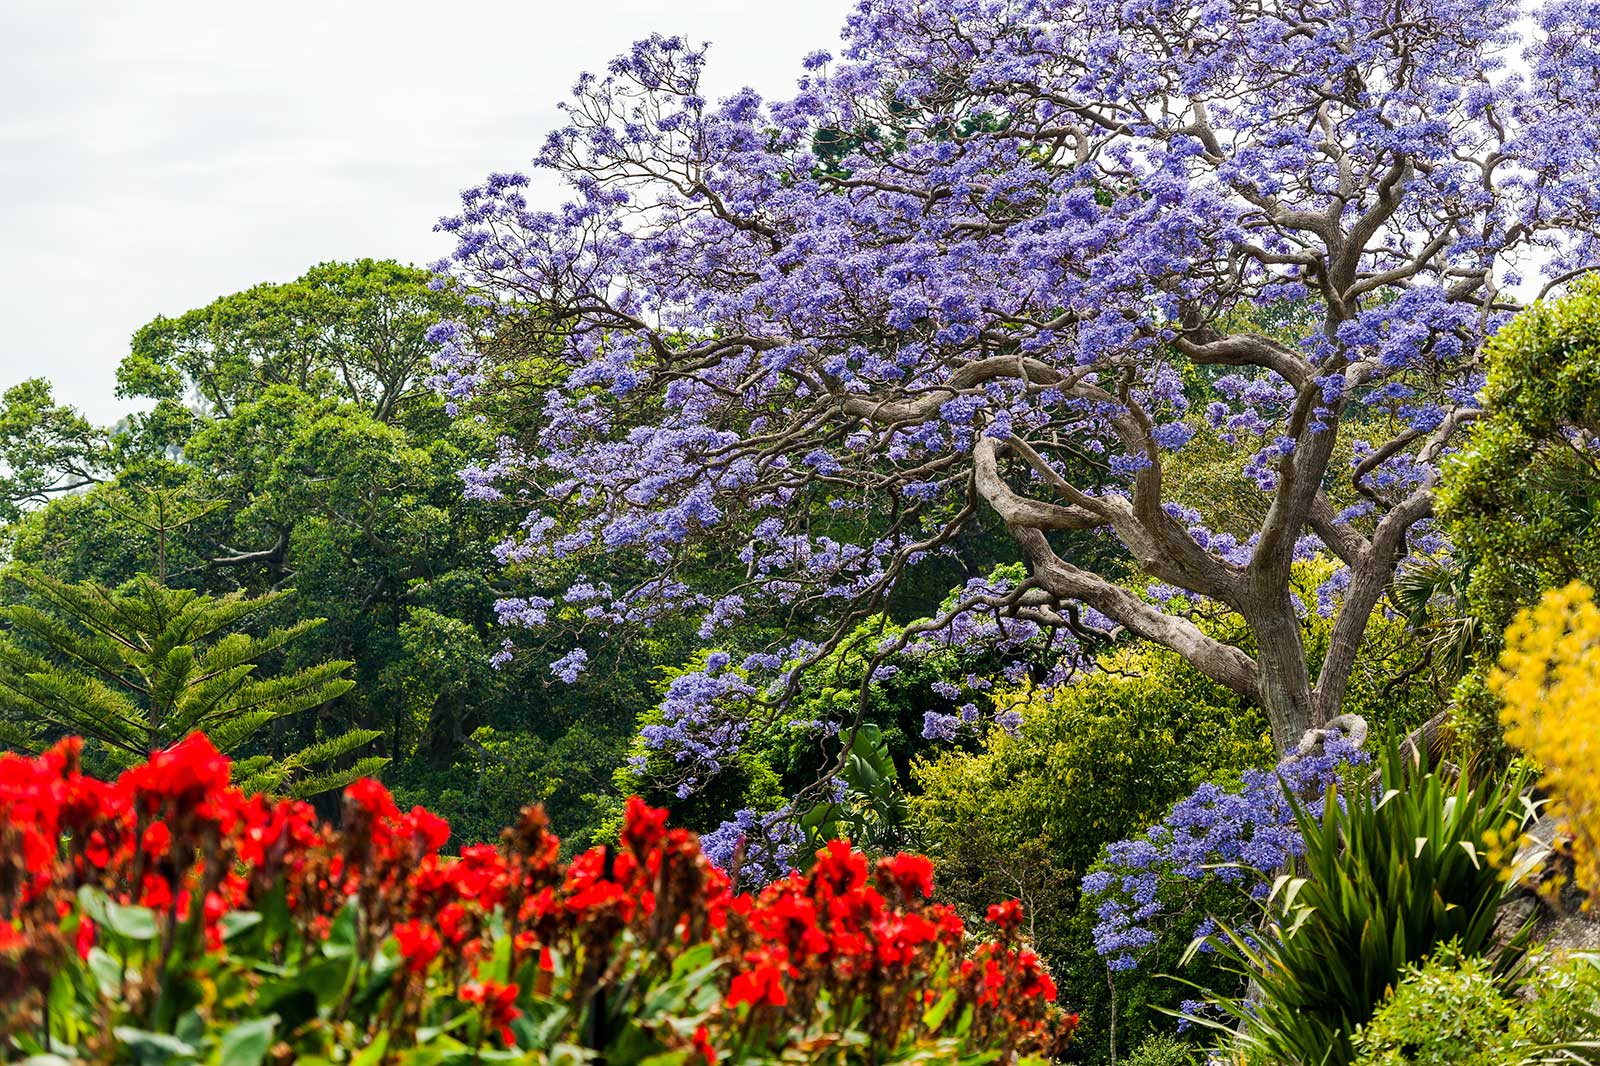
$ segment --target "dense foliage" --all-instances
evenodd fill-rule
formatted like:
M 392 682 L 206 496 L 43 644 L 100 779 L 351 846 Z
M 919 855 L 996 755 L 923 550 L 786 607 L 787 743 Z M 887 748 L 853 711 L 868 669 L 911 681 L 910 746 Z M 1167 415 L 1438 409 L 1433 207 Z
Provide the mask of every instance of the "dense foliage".
M 1481 398 L 1486 414 L 1453 466 L 1440 503 L 1454 544 L 1469 572 L 1472 604 L 1496 633 L 1509 622 L 1517 607 L 1529 605 L 1541 590 L 1577 581 L 1600 582 L 1600 476 L 1594 453 L 1600 428 L 1600 283 L 1586 278 L 1561 299 L 1536 304 L 1493 338 L 1486 350 L 1487 377 Z
M 1256 996 L 1211 995 L 1209 1004 L 1222 1009 L 1228 1027 L 1238 1025 L 1240 1046 L 1252 1062 L 1344 1066 L 1355 1059 L 1352 1037 L 1409 967 L 1426 959 L 1437 945 L 1452 941 L 1463 953 L 1491 958 L 1499 972 L 1519 965 L 1527 946 L 1522 932 L 1503 933 L 1498 927 L 1508 876 L 1479 848 L 1496 840 L 1516 840 L 1526 816 L 1519 780 L 1474 785 L 1463 779 L 1452 785 L 1433 772 L 1422 772 L 1402 749 L 1391 749 L 1380 762 L 1379 777 L 1337 792 L 1330 787 L 1319 800 L 1301 804 L 1288 789 L 1301 862 L 1273 879 L 1265 898 L 1267 919 L 1263 927 L 1225 927 L 1195 946 L 1215 950 L 1252 983 Z M 1264 875 L 1287 865 L 1271 859 L 1257 868 Z
M 128 417 L 99 428 L 30 379 L 0 394 L 0 708 L 0 762 L 0 1060 L 63 1063 L 615 1064 L 1037 1062 L 1358 1066 L 1600 1059 L 1593 960 L 1531 946 L 1529 929 L 1569 930 L 1600 888 L 1600 281 L 1600 4 L 1595 0 L 1289 0 L 1098 4 L 1075 0 L 860 0 L 837 54 L 812 53 L 791 96 L 705 98 L 706 50 L 658 35 L 583 78 L 535 161 L 568 202 L 536 205 L 526 175 L 492 174 L 437 224 L 455 250 L 428 270 L 368 259 L 324 264 L 143 325 L 116 372 Z
M 1056 990 L 1034 955 L 1017 944 L 1022 911 L 1014 902 L 990 908 L 998 939 L 973 942 L 953 910 L 931 902 L 928 860 L 904 853 L 872 863 L 841 840 L 829 845 L 809 875 L 794 875 L 753 896 L 732 894 L 727 876 L 704 860 L 693 833 L 665 827 L 666 813 L 631 799 L 618 845 L 594 848 L 563 865 L 541 810 L 530 806 L 499 841 L 440 856 L 450 827 L 422 807 L 402 814 L 382 785 L 364 778 L 345 791 L 343 828 L 321 823 L 303 802 L 249 798 L 229 785 L 230 767 L 200 733 L 105 783 L 81 774 L 78 741 L 65 741 L 37 759 L 0 756 L 0 975 L 0 1029 L 16 1047 L 97 1062 L 451 1062 L 455 1061 L 665 1063 L 736 1061 L 1006 1061 L 1065 1048 L 1076 1019 L 1051 1007 Z
M 1411 966 L 1356 1038 L 1359 1066 L 1518 1066 L 1537 1058 L 1553 1059 L 1565 1050 L 1573 1056 L 1566 1061 L 1583 1061 L 1597 1050 L 1594 1038 L 1600 1027 L 1600 968 L 1593 957 L 1578 957 L 1550 967 L 1534 969 L 1509 983 L 1486 959 L 1463 953 L 1455 943 L 1446 943 L 1423 964 Z
M 270 668 L 293 670 L 348 660 L 355 685 L 309 715 L 277 723 L 268 749 L 279 757 L 352 729 L 381 733 L 361 754 L 389 759 L 384 777 L 399 795 L 447 814 L 462 841 L 494 835 L 531 798 L 545 803 L 555 825 L 575 843 L 586 843 L 621 805 L 610 783 L 663 666 L 682 659 L 690 646 L 665 627 L 636 642 L 597 649 L 590 683 L 551 691 L 545 662 L 532 652 L 507 662 L 494 608 L 503 580 L 490 548 L 518 518 L 510 509 L 462 499 L 460 470 L 529 415 L 517 396 L 475 410 L 481 420 L 451 420 L 425 380 L 429 369 L 425 332 L 440 316 L 471 314 L 464 301 L 430 291 L 424 270 L 364 260 L 320 265 L 293 282 L 262 285 L 172 318 L 159 317 L 140 330 L 117 375 L 121 394 L 148 406 L 113 430 L 83 431 L 94 443 L 91 487 L 32 510 L 5 532 L 11 558 L 53 579 L 117 588 L 146 574 L 211 597 L 295 592 L 246 621 L 250 636 L 327 619 L 276 654 Z M 17 439 L 17 449 L 76 414 L 53 407 L 41 382 L 8 396 L 0 427 L 49 424 Z M 35 447 L 37 481 L 48 468 L 82 486 L 71 472 L 89 460 L 75 453 L 52 468 L 46 448 Z M 519 571 L 518 580 L 559 580 L 559 573 Z M 29 604 L 36 598 L 13 585 L 7 592 Z M 173 514 L 161 519 L 151 513 L 162 499 Z

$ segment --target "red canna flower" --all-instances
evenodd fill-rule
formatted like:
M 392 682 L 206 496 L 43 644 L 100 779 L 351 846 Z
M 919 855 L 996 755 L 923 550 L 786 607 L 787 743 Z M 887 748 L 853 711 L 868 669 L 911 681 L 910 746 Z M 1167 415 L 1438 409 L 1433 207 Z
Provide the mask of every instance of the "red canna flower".
M 439 933 L 415 920 L 398 925 L 394 931 L 400 952 L 412 973 L 423 973 L 441 952 L 443 945 Z
M 401 819 L 401 835 L 408 837 L 419 856 L 435 853 L 449 841 L 450 827 L 448 821 L 419 806 L 415 807 Z
M 150 824 L 145 830 L 141 837 L 141 847 L 146 854 L 153 858 L 159 858 L 165 856 L 171 845 L 171 833 L 166 824 L 158 821 Z
M 96 925 L 88 915 L 80 915 L 74 941 L 74 947 L 80 959 L 87 961 L 96 941 Z
M 642 856 L 660 844 L 666 833 L 665 825 L 668 815 L 667 809 L 648 807 L 637 795 L 627 799 L 621 841 Z
M 453 945 L 460 946 L 470 933 L 471 914 L 460 903 L 451 903 L 440 910 L 437 916 L 438 926 L 446 941 Z
M 826 895 L 842 895 L 865 884 L 867 869 L 866 856 L 853 850 L 848 840 L 833 840 L 815 854 L 817 861 L 812 874 L 813 881 L 823 889 Z
M 515 1045 L 515 1035 L 509 1026 L 510 1022 L 521 1015 L 521 1010 L 514 1004 L 520 991 L 516 985 L 507 985 L 492 981 L 463 983 L 458 996 L 464 1002 L 480 1004 L 488 1025 L 495 1027 L 506 1046 Z
M 702 1024 L 696 1028 L 692 1038 L 693 1048 L 704 1060 L 707 1066 L 716 1066 L 718 1059 L 717 1053 L 711 1043 L 707 1027 Z
M 754 1009 L 766 1005 L 783 1006 L 789 1002 L 783 986 L 782 955 L 776 952 L 757 952 L 748 957 L 757 961 L 753 969 L 741 973 L 734 977 L 726 1001 L 728 1006 L 735 1007 L 743 1003 L 749 1003 Z
M 361 778 L 347 786 L 344 795 L 347 800 L 376 820 L 388 822 L 399 818 L 399 812 L 388 789 L 373 778 Z
M 111 850 L 108 845 L 106 837 L 103 831 L 97 828 L 90 833 L 85 841 L 84 854 L 96 868 L 105 868 L 111 862 Z
M 919 895 L 923 898 L 931 897 L 933 890 L 933 863 L 925 856 L 902 852 L 893 857 L 879 860 L 877 870 L 879 882 L 893 884 L 907 900 Z
M 997 926 L 1004 932 L 1010 932 L 1021 928 L 1023 917 L 1023 909 L 1020 901 L 1013 899 L 989 906 L 987 910 L 987 918 L 989 922 Z
M 203 817 L 219 819 L 225 807 L 232 766 L 225 756 L 221 755 L 203 733 L 194 733 L 163 751 L 152 754 L 146 763 L 129 769 L 119 778 L 118 785 L 141 810 L 151 814 L 164 808 L 176 813 L 200 812 Z

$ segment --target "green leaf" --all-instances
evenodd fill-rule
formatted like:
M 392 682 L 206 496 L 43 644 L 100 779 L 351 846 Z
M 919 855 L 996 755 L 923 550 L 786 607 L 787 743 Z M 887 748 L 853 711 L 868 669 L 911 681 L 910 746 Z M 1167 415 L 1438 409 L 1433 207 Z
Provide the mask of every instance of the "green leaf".
M 363 1049 L 351 1061 L 350 1066 L 376 1066 L 382 1061 L 389 1039 L 389 1030 L 383 1030 Z
M 924 1015 L 923 1020 L 924 1027 L 931 1032 L 937 1031 L 943 1024 L 949 1012 L 956 1002 L 958 997 L 956 990 L 947 991 Z
M 117 1040 L 133 1052 L 141 1063 L 166 1063 L 181 1059 L 193 1059 L 198 1052 L 194 1047 L 172 1035 L 147 1031 L 125 1026 L 114 1028 L 113 1033 Z
M 124 971 L 121 964 L 101 947 L 95 947 L 90 950 L 87 960 L 87 967 L 98 985 L 103 996 L 113 998 L 120 995 Z
M 328 936 L 322 946 L 323 954 L 330 958 L 340 958 L 350 956 L 354 951 L 356 936 L 356 913 L 358 905 L 357 900 L 352 897 L 340 911 L 333 922 Z
M 265 917 L 260 913 L 253 911 L 231 911 L 225 913 L 221 918 L 219 923 L 223 940 L 226 941 L 262 923 Z
M 106 905 L 109 899 L 105 892 L 97 887 L 90 885 L 81 885 L 77 893 L 80 910 L 87 915 L 98 924 L 107 926 Z
M 241 1022 L 228 1031 L 219 1044 L 217 1066 L 259 1066 L 272 1046 L 278 1015 L 269 1015 L 265 1017 Z
M 155 912 L 147 907 L 123 905 L 107 899 L 105 903 L 105 921 L 108 928 L 118 935 L 131 940 L 144 942 L 153 940 L 158 936 L 159 926 Z

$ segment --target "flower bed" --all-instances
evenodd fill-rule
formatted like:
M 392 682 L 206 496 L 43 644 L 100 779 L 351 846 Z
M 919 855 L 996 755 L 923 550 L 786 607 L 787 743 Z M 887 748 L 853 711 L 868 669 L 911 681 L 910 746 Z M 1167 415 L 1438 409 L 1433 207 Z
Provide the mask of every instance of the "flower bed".
M 754 895 L 731 893 L 727 876 L 703 857 L 695 833 L 666 827 L 667 813 L 631 799 L 618 845 L 592 849 L 564 864 L 540 809 L 530 806 L 499 840 L 443 856 L 449 825 L 421 808 L 401 813 L 383 785 L 364 779 L 346 789 L 341 828 L 322 823 L 307 803 L 244 795 L 229 785 L 230 764 L 197 734 L 107 784 L 81 774 L 78 741 L 66 741 L 37 759 L 0 756 L 0 1006 L 0 1028 L 10 1052 L 112 1062 L 584 1062 L 672 1064 L 767 1061 L 1015 1060 L 1054 1057 L 1068 1042 L 1077 1018 L 1054 1007 L 1055 985 L 1021 941 L 1022 909 L 1012 901 L 989 909 L 995 938 L 977 943 L 951 908 L 931 902 L 931 864 L 907 853 L 873 862 L 841 840 L 827 845 L 807 874 L 794 873 Z

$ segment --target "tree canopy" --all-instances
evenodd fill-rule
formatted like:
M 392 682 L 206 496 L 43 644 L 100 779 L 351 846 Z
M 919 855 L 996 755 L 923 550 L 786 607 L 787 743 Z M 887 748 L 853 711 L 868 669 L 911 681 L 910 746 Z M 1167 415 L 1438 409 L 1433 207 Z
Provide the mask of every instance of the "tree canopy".
M 1536 255 L 1546 291 L 1595 265 L 1600 205 L 1600 68 L 1587 6 L 1552 2 L 1525 28 L 1515 2 L 1117 4 L 937 2 L 863 5 L 847 24 L 841 58 L 813 53 L 793 97 L 767 102 L 748 89 L 713 103 L 701 88 L 706 51 L 658 35 L 579 83 L 536 161 L 572 193 L 558 208 L 529 204 L 525 175 L 491 174 L 438 226 L 458 239 L 441 284 L 487 304 L 486 323 L 442 323 L 439 385 L 456 401 L 502 387 L 507 372 L 542 393 L 542 425 L 466 474 L 476 497 L 516 499 L 531 512 L 504 558 L 595 561 L 633 552 L 653 565 L 647 580 L 614 588 L 581 573 L 564 594 L 587 630 L 609 632 L 685 612 L 714 646 L 732 622 L 766 616 L 813 623 L 809 636 L 740 648 L 738 684 L 706 671 L 699 691 L 670 705 L 670 745 L 693 760 L 738 742 L 737 722 L 774 701 L 985 513 L 1001 519 L 1029 568 L 1023 581 L 974 585 L 938 625 L 959 628 L 974 611 L 1061 633 L 1059 651 L 1131 633 L 1175 650 L 1209 678 L 1266 708 L 1280 749 L 1339 712 L 1365 627 L 1403 557 L 1440 546 L 1430 526 L 1439 461 L 1478 412 L 1483 345 L 1514 313 L 1519 271 Z M 1237 452 L 1236 477 L 1260 493 L 1259 519 L 1244 536 L 1212 530 L 1174 496 L 1168 476 L 1186 444 L 1212 434 Z M 567 369 L 539 379 L 505 365 L 502 344 L 511 335 L 540 338 Z M 1341 566 L 1315 598 L 1295 595 L 1292 565 L 1322 551 Z M 1297 615 L 1312 608 L 1334 615 L 1330 645 L 1313 675 Z M 502 600 L 506 621 L 541 628 L 558 619 L 549 596 Z M 1228 610 L 1247 624 L 1239 641 L 1218 640 L 1192 617 L 1201 608 Z M 1085 564 L 1084 536 L 1109 539 L 1122 568 Z M 587 653 L 577 647 L 558 672 L 577 675 Z
M 1494 633 L 1505 627 L 1517 607 L 1531 604 L 1542 589 L 1562 586 L 1575 579 L 1600 584 L 1600 284 L 1586 278 L 1565 299 L 1537 304 L 1496 336 L 1489 346 L 1483 404 L 1486 415 L 1473 429 L 1469 445 L 1456 457 L 1442 492 L 1442 509 L 1455 550 L 1467 571 L 1469 599 Z

